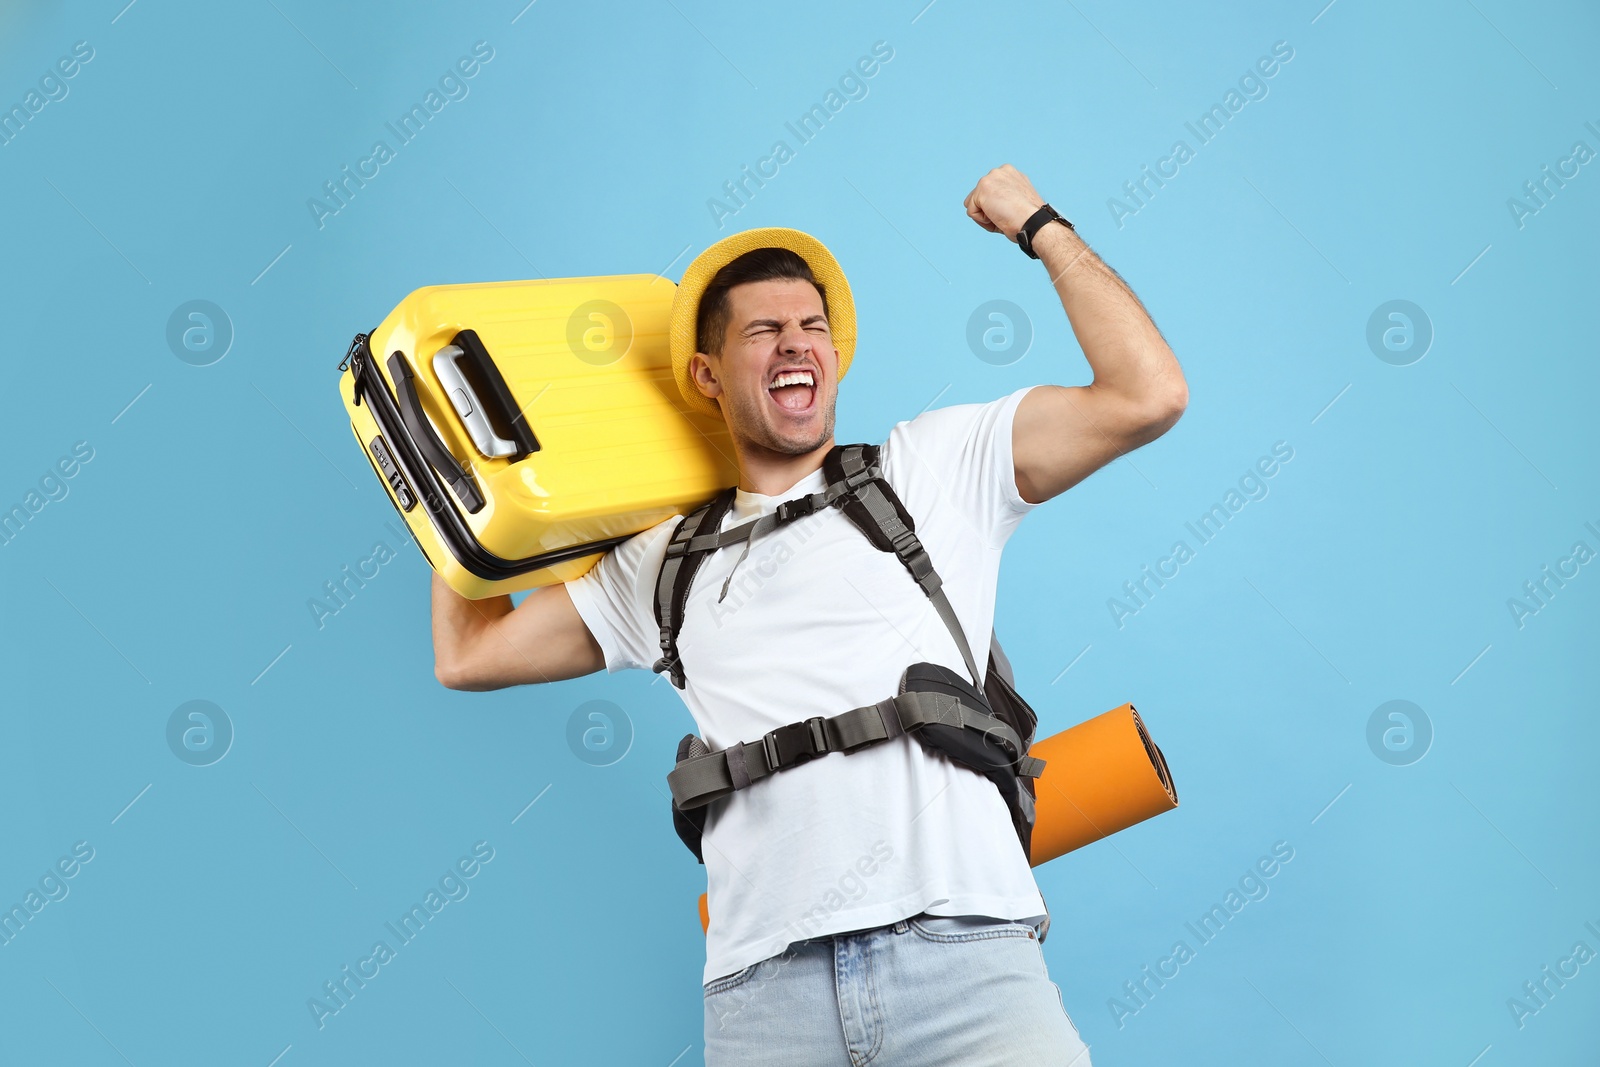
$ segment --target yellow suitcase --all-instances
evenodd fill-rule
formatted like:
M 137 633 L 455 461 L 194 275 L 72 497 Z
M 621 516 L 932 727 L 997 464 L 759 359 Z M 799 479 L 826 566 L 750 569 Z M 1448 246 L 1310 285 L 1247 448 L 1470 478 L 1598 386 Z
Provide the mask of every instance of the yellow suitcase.
M 683 402 L 672 376 L 667 337 L 675 283 L 655 274 L 428 286 L 412 292 L 369 334 L 357 334 L 341 364 L 341 390 L 353 434 L 432 567 L 461 595 L 474 599 L 572 580 L 591 568 L 605 550 L 677 513 L 686 514 L 738 478 L 734 451 L 722 420 L 693 411 Z

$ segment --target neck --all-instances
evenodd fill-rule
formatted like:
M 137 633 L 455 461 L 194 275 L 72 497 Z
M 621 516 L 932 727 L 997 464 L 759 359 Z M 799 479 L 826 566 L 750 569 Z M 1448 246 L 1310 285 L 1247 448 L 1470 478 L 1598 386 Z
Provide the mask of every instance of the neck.
M 746 492 L 769 496 L 776 496 L 785 493 L 801 480 L 822 467 L 824 459 L 835 443 L 831 434 L 818 448 L 806 453 L 790 454 L 773 451 L 748 441 L 734 440 L 740 473 L 738 488 Z

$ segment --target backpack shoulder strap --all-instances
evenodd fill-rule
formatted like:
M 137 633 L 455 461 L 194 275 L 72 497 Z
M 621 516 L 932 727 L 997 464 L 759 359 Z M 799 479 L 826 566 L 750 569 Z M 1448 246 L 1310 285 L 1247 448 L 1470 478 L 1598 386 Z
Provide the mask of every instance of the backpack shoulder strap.
M 877 549 L 895 554 L 930 600 L 953 637 L 975 686 L 981 687 L 979 671 L 972 652 L 955 612 L 942 588 L 942 581 L 914 530 L 914 521 L 878 466 L 879 448 L 873 445 L 852 444 L 835 446 L 824 459 L 825 478 L 829 484 L 856 482 L 853 491 L 841 494 L 836 503 L 845 516 L 866 535 Z
M 1015 686 L 1014 672 L 1009 660 L 998 640 L 997 632 L 992 630 L 991 634 L 990 655 L 990 667 L 985 677 L 997 675 L 1009 685 Z
M 662 656 L 651 668 L 654 673 L 668 672 L 673 685 L 680 690 L 685 687 L 686 681 L 677 646 L 677 637 L 683 622 L 686 603 L 694 577 L 706 557 L 715 549 L 715 545 L 690 551 L 690 541 L 718 530 L 736 495 L 736 487 L 729 487 L 678 522 L 669 541 L 662 567 L 658 575 L 655 602 L 655 617 L 659 627 Z

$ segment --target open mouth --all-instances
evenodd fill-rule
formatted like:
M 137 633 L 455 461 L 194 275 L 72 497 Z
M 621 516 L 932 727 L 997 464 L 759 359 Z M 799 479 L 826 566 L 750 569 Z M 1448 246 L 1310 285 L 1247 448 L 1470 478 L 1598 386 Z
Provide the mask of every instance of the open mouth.
M 775 375 L 768 387 L 768 395 L 779 408 L 790 414 L 804 414 L 810 411 L 815 403 L 816 389 L 816 374 L 810 367 L 786 369 Z

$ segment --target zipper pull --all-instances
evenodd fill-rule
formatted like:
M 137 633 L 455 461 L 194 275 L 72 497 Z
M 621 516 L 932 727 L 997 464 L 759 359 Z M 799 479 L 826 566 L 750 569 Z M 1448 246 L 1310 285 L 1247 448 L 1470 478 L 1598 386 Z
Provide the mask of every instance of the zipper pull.
M 360 406 L 362 402 L 362 371 L 364 364 L 364 355 L 368 350 L 368 334 L 358 333 L 353 340 L 345 356 L 338 366 L 342 373 L 348 366 L 353 376 L 352 394 L 354 406 Z
M 358 355 L 360 350 L 366 347 L 368 340 L 368 335 L 364 333 L 357 333 L 353 339 L 345 355 L 338 364 L 338 370 L 343 373 Z

